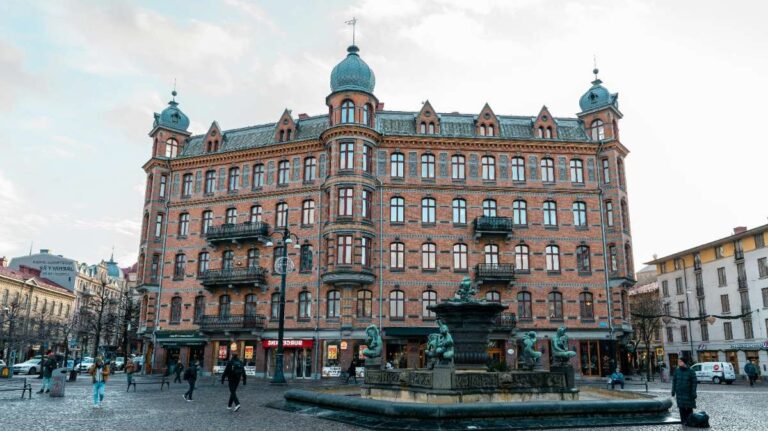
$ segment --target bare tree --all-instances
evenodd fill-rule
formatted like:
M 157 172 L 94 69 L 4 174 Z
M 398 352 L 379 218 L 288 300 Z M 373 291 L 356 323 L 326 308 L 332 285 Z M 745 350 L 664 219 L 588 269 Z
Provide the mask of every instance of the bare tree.
M 114 326 L 118 320 L 115 313 L 117 302 L 112 296 L 112 292 L 108 287 L 108 280 L 103 278 L 95 293 L 94 291 L 84 296 L 84 302 L 81 306 L 79 319 L 81 336 L 93 336 L 92 356 L 97 356 L 104 341 L 114 334 Z M 86 351 L 88 346 L 83 346 L 83 350 Z
M 646 379 L 650 380 L 651 374 L 650 346 L 655 334 L 660 330 L 661 326 L 662 303 L 658 295 L 658 291 L 653 294 L 640 294 L 635 296 L 631 303 L 631 315 L 632 325 L 639 340 L 643 342 L 648 353 L 648 357 L 646 363 Z
M 119 341 L 123 354 L 127 359 L 130 353 L 130 348 L 132 341 L 136 339 L 136 333 L 138 328 L 139 318 L 139 306 L 138 299 L 134 297 L 132 289 L 126 287 L 123 291 L 119 299 L 118 308 L 118 315 L 120 316 L 119 327 Z
M 15 299 L 0 307 L 0 341 L 2 341 L 2 350 L 6 358 L 9 356 L 11 351 L 17 351 L 21 349 L 21 345 L 23 338 L 24 321 L 26 316 L 26 302 L 16 295 Z

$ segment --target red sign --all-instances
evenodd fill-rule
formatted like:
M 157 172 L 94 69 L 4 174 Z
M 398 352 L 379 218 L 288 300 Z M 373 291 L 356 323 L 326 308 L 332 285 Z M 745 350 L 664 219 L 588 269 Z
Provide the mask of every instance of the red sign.
M 283 344 L 284 348 L 313 348 L 313 339 L 284 339 Z M 278 339 L 266 339 L 261 341 L 264 348 L 276 348 L 278 345 Z

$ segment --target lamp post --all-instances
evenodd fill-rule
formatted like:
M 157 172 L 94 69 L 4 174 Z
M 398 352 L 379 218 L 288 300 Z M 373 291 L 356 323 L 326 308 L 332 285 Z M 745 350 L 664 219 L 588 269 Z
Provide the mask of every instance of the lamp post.
M 275 370 L 271 384 L 276 385 L 285 385 L 286 381 L 283 370 L 284 366 L 284 336 L 286 276 L 289 269 L 287 253 L 288 245 L 292 243 L 294 237 L 296 240 L 295 248 L 300 248 L 298 242 L 298 238 L 295 234 L 291 234 L 287 226 L 284 226 L 282 233 L 282 239 L 283 247 L 280 265 L 275 265 L 275 269 L 281 274 L 281 281 L 279 294 L 278 335 L 278 343 L 277 348 Z M 268 241 L 265 246 L 270 247 L 274 245 L 272 241 Z

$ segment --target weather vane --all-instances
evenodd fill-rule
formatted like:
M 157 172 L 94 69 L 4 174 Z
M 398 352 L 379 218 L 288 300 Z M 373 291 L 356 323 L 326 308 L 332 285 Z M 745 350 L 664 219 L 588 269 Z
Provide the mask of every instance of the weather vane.
M 351 25 L 352 25 L 353 30 L 352 45 L 355 45 L 355 29 L 357 21 L 355 17 L 348 21 L 345 21 L 346 24 Z

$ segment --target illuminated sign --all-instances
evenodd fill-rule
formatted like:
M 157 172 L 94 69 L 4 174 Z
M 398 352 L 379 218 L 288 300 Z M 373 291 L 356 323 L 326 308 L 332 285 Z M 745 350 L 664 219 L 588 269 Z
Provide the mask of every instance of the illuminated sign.
M 312 348 L 313 344 L 313 339 L 284 339 L 283 344 L 284 348 Z M 278 339 L 266 339 L 261 341 L 264 348 L 276 348 L 278 345 Z

